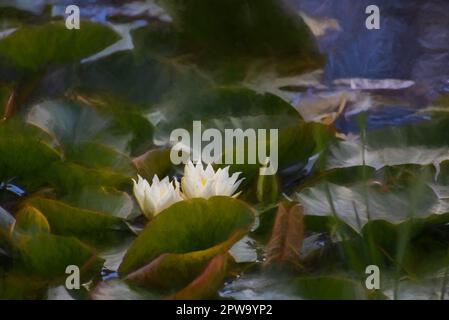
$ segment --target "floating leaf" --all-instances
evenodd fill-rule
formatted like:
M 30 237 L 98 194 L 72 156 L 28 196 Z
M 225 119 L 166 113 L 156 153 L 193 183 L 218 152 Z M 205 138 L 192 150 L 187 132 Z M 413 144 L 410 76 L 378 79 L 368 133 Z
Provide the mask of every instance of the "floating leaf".
M 74 99 L 84 104 L 91 106 L 112 120 L 110 131 L 119 136 L 130 136 L 127 149 L 131 150 L 131 154 L 134 155 L 142 152 L 153 146 L 153 139 L 154 127 L 143 112 L 147 107 L 141 104 L 132 102 L 126 99 L 116 96 L 116 93 L 93 93 L 88 90 L 85 91 L 81 90 L 74 95 Z
M 107 169 L 95 169 L 89 168 L 70 162 L 63 163 L 54 163 L 45 170 L 42 171 L 42 174 L 48 182 L 57 187 L 61 191 L 71 193 L 76 192 L 85 187 L 92 186 L 96 187 L 105 186 L 113 187 L 114 188 L 125 185 L 130 185 L 132 176 L 126 175 Z
M 102 233 L 100 232 L 127 230 L 127 227 L 123 219 L 105 213 L 82 209 L 70 206 L 59 201 L 36 197 L 29 199 L 26 203 L 33 206 L 41 211 L 47 219 L 50 225 L 52 232 L 59 235 L 88 235 L 92 233 Z
M 111 117 L 101 114 L 93 108 L 77 103 L 62 100 L 60 101 L 50 101 L 35 105 L 29 112 L 27 116 L 27 122 L 32 124 L 40 128 L 51 135 L 55 139 L 57 143 L 68 146 L 75 145 L 79 146 L 88 143 L 98 143 L 107 145 L 117 150 L 123 151 L 129 138 L 125 135 L 119 135 L 113 131 L 113 125 Z
M 129 249 L 119 270 L 123 276 L 146 265 L 164 253 L 186 253 L 208 249 L 228 239 L 235 232 L 239 230 L 248 230 L 254 219 L 253 213 L 250 207 L 236 199 L 225 197 L 213 197 L 208 200 L 202 199 L 192 199 L 176 203 L 156 216 L 145 228 Z
M 80 81 L 79 88 L 81 92 L 95 92 L 106 93 L 125 100 L 131 103 L 138 105 L 141 110 L 149 110 L 153 104 L 160 102 L 163 97 L 172 89 L 181 87 L 186 88 L 191 88 L 191 86 L 203 85 L 207 81 L 197 71 L 192 68 L 181 68 L 175 63 L 171 63 L 166 59 L 144 58 L 135 54 L 134 52 L 126 51 L 116 53 L 97 61 L 83 64 L 80 68 Z
M 224 242 L 210 248 L 204 250 L 181 254 L 170 254 L 172 253 L 163 254 L 154 260 L 149 264 L 128 275 L 126 278 L 129 282 L 148 287 L 168 290 L 169 289 L 180 289 L 187 285 L 197 277 L 210 261 L 214 257 L 228 251 L 232 246 L 235 243 L 243 236 L 244 232 L 238 231 Z
M 134 204 L 131 198 L 127 193 L 119 191 L 118 190 L 104 187 L 86 187 L 79 191 L 63 198 L 65 202 L 73 206 L 94 211 L 107 213 L 114 216 L 126 219 L 130 216 L 133 211 Z
M 368 177 L 347 185 L 330 183 L 324 181 L 299 192 L 294 196 L 303 204 L 305 214 L 313 216 L 325 216 L 334 217 L 343 221 L 354 229 L 359 231 L 370 220 L 385 220 L 393 223 L 397 223 L 414 218 L 424 218 L 436 213 L 440 201 L 434 191 L 428 185 L 430 178 L 427 172 L 415 172 L 411 175 L 408 169 L 403 167 L 387 168 L 377 172 L 381 178 Z
M 222 285 L 228 273 L 229 265 L 233 259 L 228 253 L 223 253 L 213 258 L 202 273 L 186 287 L 169 297 L 169 299 L 182 300 L 194 300 L 209 299 L 216 296 L 216 292 Z
M 32 235 L 22 235 L 15 239 L 14 246 L 14 252 L 18 262 L 17 269 L 22 270 L 39 277 L 56 279 L 54 278 L 65 276 L 66 266 L 73 265 L 78 266 L 81 271 L 87 271 L 98 270 L 103 262 L 96 257 L 96 253 L 92 249 L 75 238 L 57 236 L 45 233 L 39 233 Z
M 33 207 L 29 206 L 26 206 L 20 210 L 16 215 L 16 227 L 25 232 L 30 233 L 50 233 L 50 226 L 46 218 L 40 211 Z
M 35 278 L 18 274 L 9 274 L 6 276 L 2 276 L 0 273 L 0 300 L 34 300 L 43 299 L 45 296 L 45 292 L 48 285 L 47 281 L 37 278 Z
M 114 31 L 104 25 L 83 21 L 81 29 L 75 31 L 67 29 L 64 23 L 48 23 L 43 25 L 29 26 L 22 27 L 7 37 L 0 40 L 0 56 L 12 62 L 19 67 L 33 71 L 37 71 L 51 64 L 60 64 L 75 61 L 93 54 L 117 41 L 119 37 Z
M 449 159 L 449 141 L 444 133 L 449 130 L 449 121 L 446 119 L 439 120 L 404 126 L 393 126 L 368 132 L 364 147 L 361 140 L 353 141 L 340 141 L 330 146 L 323 156 L 326 162 L 326 169 L 366 165 L 379 169 L 385 166 L 391 166 L 405 164 L 418 164 L 423 165 L 436 164 Z
M 305 190 L 298 195 L 298 199 L 304 204 L 305 213 L 309 215 L 334 216 L 332 206 L 334 207 L 336 216 L 344 221 L 356 230 L 358 230 L 370 219 L 382 219 L 399 222 L 412 217 L 414 212 L 416 217 L 422 217 L 431 214 L 433 206 L 437 204 L 437 197 L 430 188 L 423 187 L 423 191 L 420 198 L 412 198 L 411 193 L 406 192 L 387 193 L 383 193 L 371 188 L 368 189 L 368 196 L 366 196 L 366 188 L 362 183 L 349 188 L 332 184 L 321 185 Z M 333 201 L 327 200 L 328 189 Z M 415 204 L 411 208 L 411 203 Z
M 43 169 L 50 164 L 60 160 L 60 153 L 51 147 L 48 136 L 40 130 L 31 126 L 23 125 L 13 122 L 3 123 L 0 126 L 0 158 L 0 180 L 8 180 L 15 177 L 19 181 L 28 181 L 33 180 L 36 173 Z

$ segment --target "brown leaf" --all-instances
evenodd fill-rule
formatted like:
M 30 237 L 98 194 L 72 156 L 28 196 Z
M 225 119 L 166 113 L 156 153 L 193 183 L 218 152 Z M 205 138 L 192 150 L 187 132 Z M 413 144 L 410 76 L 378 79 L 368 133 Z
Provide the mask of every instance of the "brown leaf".
M 233 259 L 228 252 L 216 256 L 210 262 L 201 274 L 187 286 L 179 291 L 175 294 L 168 297 L 166 299 L 181 300 L 198 300 L 209 299 L 215 296 L 218 289 L 222 286 L 229 269 L 232 264 Z
M 303 207 L 297 203 L 292 203 L 284 202 L 279 204 L 270 240 L 267 245 L 266 258 L 264 265 L 264 268 L 274 264 L 289 265 L 295 267 L 300 267 L 300 251 L 304 237 L 304 222 Z

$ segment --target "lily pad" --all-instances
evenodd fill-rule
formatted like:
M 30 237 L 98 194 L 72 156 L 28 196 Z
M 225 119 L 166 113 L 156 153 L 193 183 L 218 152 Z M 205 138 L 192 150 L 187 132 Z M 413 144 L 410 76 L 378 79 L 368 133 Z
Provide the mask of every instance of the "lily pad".
M 107 213 L 111 215 L 125 219 L 129 217 L 133 211 L 134 205 L 132 198 L 127 193 L 106 187 L 86 187 L 79 191 L 80 192 L 73 193 L 65 197 L 64 200 L 66 203 L 76 207 L 94 211 Z
M 194 300 L 209 299 L 216 296 L 216 292 L 222 285 L 228 273 L 233 260 L 229 254 L 225 252 L 213 258 L 201 274 L 186 287 L 169 297 L 169 299 L 180 300 Z
M 45 297 L 45 292 L 48 285 L 47 281 L 37 278 L 23 275 L 19 274 L 10 274 L 6 276 L 0 276 L 0 300 L 34 300 L 41 299 Z
M 20 235 L 14 242 L 14 252 L 17 258 L 17 270 L 21 270 L 37 277 L 57 279 L 59 277 L 65 277 L 67 266 L 72 265 L 78 266 L 82 272 L 87 271 L 97 270 L 101 267 L 102 261 L 97 258 L 94 250 L 77 239 L 68 237 L 63 237 L 45 233 L 39 233 L 31 236 L 27 235 Z
M 202 199 L 192 199 L 176 203 L 156 216 L 153 220 L 151 220 L 127 252 L 119 269 L 120 274 L 125 275 L 142 267 L 154 260 L 162 254 L 167 253 L 179 254 L 208 249 L 228 239 L 234 233 L 239 230 L 248 230 L 255 219 L 250 207 L 238 200 L 226 197 L 213 197 L 208 200 Z
M 87 143 L 99 143 L 107 145 L 122 152 L 126 146 L 128 138 L 127 136 L 115 134 L 112 129 L 112 118 L 101 114 L 93 108 L 77 103 L 61 100 L 59 101 L 50 101 L 35 105 L 29 112 L 27 116 L 27 122 L 33 124 L 49 134 L 55 139 L 55 142 L 63 146 L 80 145 Z
M 51 146 L 48 136 L 42 131 L 34 127 L 20 124 L 14 121 L 0 124 L 0 155 L 0 180 L 8 180 L 15 177 L 19 181 L 23 182 L 33 180 L 35 174 L 49 165 L 60 160 L 61 156 L 59 152 Z
M 109 231 L 123 231 L 128 229 L 123 219 L 106 213 L 73 207 L 59 201 L 37 197 L 33 197 L 25 203 L 31 205 L 40 210 L 46 217 L 50 225 L 52 232 L 59 235 L 88 235 L 92 233 L 99 233 Z
M 192 252 L 180 254 L 163 254 L 154 260 L 149 264 L 129 274 L 126 278 L 129 282 L 150 288 L 157 288 L 163 290 L 167 290 L 180 289 L 188 285 L 203 271 L 214 257 L 225 253 L 243 236 L 244 232 L 238 231 L 227 240 L 208 249 Z
M 131 181 L 131 176 L 124 174 L 105 168 L 96 169 L 87 167 L 72 162 L 54 163 L 41 172 L 41 175 L 52 185 L 57 187 L 60 192 L 67 193 L 77 192 L 84 187 L 94 186 L 98 187 L 107 186 L 114 188 L 126 185 L 130 185 Z
M 19 211 L 16 215 L 16 227 L 25 232 L 30 233 L 50 233 L 50 226 L 46 218 L 40 211 L 35 208 L 28 206 L 26 206 Z
M 422 192 L 417 199 L 410 190 L 406 191 L 382 193 L 370 187 L 367 192 L 364 185 L 360 184 L 349 187 L 332 184 L 323 184 L 321 185 L 307 189 L 297 195 L 297 199 L 304 205 L 305 213 L 309 215 L 328 216 L 333 216 L 335 208 L 335 216 L 342 220 L 356 230 L 360 230 L 370 219 L 380 219 L 390 221 L 398 222 L 406 220 L 412 217 L 423 217 L 428 216 L 433 213 L 432 208 L 437 204 L 438 200 L 430 187 L 423 186 Z M 329 201 L 328 192 L 331 196 Z
M 449 141 L 444 133 L 449 130 L 449 120 L 445 119 L 442 119 L 433 121 L 410 125 L 389 127 L 368 132 L 365 143 L 360 140 L 352 141 L 340 141 L 330 146 L 328 150 L 322 155 L 326 163 L 326 169 L 365 165 L 379 169 L 385 166 L 391 166 L 405 164 L 418 164 L 423 165 L 436 164 L 449 159 Z
M 37 71 L 46 67 L 52 64 L 61 64 L 76 61 L 89 56 L 112 44 L 119 39 L 119 36 L 112 30 L 104 25 L 83 21 L 81 30 L 69 30 L 62 22 L 53 22 L 42 25 L 30 26 L 23 26 L 5 38 L 0 40 L 0 56 L 12 62 L 18 67 L 33 71 Z

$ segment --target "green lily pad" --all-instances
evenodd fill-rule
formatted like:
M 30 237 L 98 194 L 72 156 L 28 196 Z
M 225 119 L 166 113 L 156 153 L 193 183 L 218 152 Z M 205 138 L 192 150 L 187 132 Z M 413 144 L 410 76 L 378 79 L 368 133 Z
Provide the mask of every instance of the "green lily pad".
M 98 233 L 110 231 L 119 231 L 128 230 L 128 229 L 123 219 L 106 213 L 73 207 L 59 201 L 37 197 L 26 200 L 26 204 L 34 207 L 41 211 L 44 216 L 46 217 L 50 225 L 52 232 L 59 235 L 88 235 L 94 233 Z
M 163 58 L 158 59 L 152 58 L 146 58 L 137 55 L 133 52 L 128 51 L 124 52 L 118 52 L 102 59 L 81 65 L 79 71 L 80 83 L 77 89 L 82 92 L 98 92 L 102 94 L 106 93 L 122 99 L 130 103 L 138 105 L 141 110 L 150 110 L 154 104 L 160 102 L 168 92 L 177 88 L 190 88 L 204 85 L 211 82 L 207 79 L 191 66 L 188 66 L 180 68 L 177 63 Z
M 50 233 L 50 226 L 45 216 L 37 209 L 30 206 L 26 206 L 19 211 L 16 215 L 16 227 L 25 232 L 30 233 Z
M 55 139 L 56 143 L 66 146 L 74 145 L 79 146 L 88 143 L 97 143 L 106 145 L 120 151 L 124 150 L 128 142 L 129 137 L 125 135 L 120 135 L 113 131 L 113 125 L 111 117 L 100 113 L 91 107 L 68 101 L 50 101 L 36 105 L 30 110 L 27 116 L 27 122 L 33 124 L 49 134 Z
M 94 169 L 104 169 L 113 171 L 117 173 L 129 176 L 134 176 L 135 170 L 131 163 L 131 159 L 126 155 L 106 145 L 91 142 L 87 142 L 80 146 L 76 146 L 66 147 L 66 158 L 83 166 Z
M 127 193 L 114 189 L 103 187 L 86 187 L 78 192 L 70 194 L 62 199 L 66 202 L 66 203 L 76 207 L 94 211 L 107 213 L 111 215 L 125 219 L 129 217 L 133 211 L 134 205 L 132 198 Z
M 104 93 L 92 92 L 88 88 L 86 92 L 82 91 L 77 93 L 76 97 L 94 108 L 102 114 L 112 120 L 110 131 L 117 135 L 129 136 L 129 142 L 126 149 L 131 150 L 131 154 L 134 155 L 141 153 L 153 146 L 153 139 L 154 127 L 147 118 L 144 112 L 148 107 L 144 104 L 134 103 L 127 99 L 118 97 L 115 93 Z
M 204 250 L 178 254 L 169 253 L 163 254 L 154 260 L 149 264 L 129 274 L 126 278 L 127 281 L 137 285 L 164 290 L 179 290 L 191 283 L 203 270 L 214 257 L 227 252 L 244 234 L 244 232 L 238 231 L 227 240 L 210 248 Z
M 48 282 L 42 279 L 37 278 L 23 275 L 19 274 L 9 274 L 6 276 L 0 274 L 0 300 L 34 300 L 43 299 L 48 285 Z
M 14 251 L 17 261 L 17 269 L 35 276 L 45 278 L 54 278 L 62 277 L 65 279 L 67 266 L 72 265 L 78 266 L 82 272 L 95 270 L 98 271 L 102 264 L 101 260 L 97 258 L 94 250 L 75 238 L 58 236 L 45 233 L 39 233 L 32 235 L 19 235 L 14 242 Z
M 0 180 L 8 180 L 15 177 L 20 182 L 31 182 L 34 178 L 37 172 L 43 169 L 50 164 L 60 160 L 61 156 L 59 152 L 51 146 L 48 136 L 40 130 L 32 126 L 19 124 L 14 121 L 0 124 L 0 156 Z
M 328 150 L 323 155 L 327 169 L 366 165 L 379 169 L 385 166 L 390 166 L 406 164 L 417 164 L 421 165 L 438 164 L 443 161 L 449 159 L 449 141 L 445 134 L 449 129 L 449 120 L 444 118 L 438 120 L 403 126 L 393 126 L 368 132 L 364 147 L 361 140 L 353 141 L 340 141 L 330 146 Z
M 438 203 L 438 199 L 430 187 L 423 186 L 419 198 L 416 197 L 411 190 L 407 190 L 399 192 L 388 192 L 384 193 L 369 187 L 366 195 L 366 187 L 362 184 L 358 184 L 351 187 L 341 186 L 333 184 L 322 184 L 311 188 L 306 189 L 297 195 L 297 199 L 303 204 L 307 215 L 328 216 L 334 216 L 334 208 L 336 217 L 342 220 L 356 230 L 360 230 L 370 219 L 377 219 L 395 222 L 400 222 L 408 219 L 412 217 L 421 217 L 428 216 L 433 213 L 432 209 Z M 328 200 L 328 189 L 332 200 Z
M 76 61 L 96 53 L 117 41 L 119 37 L 114 31 L 104 25 L 83 21 L 81 30 L 71 30 L 67 29 L 63 22 L 55 22 L 33 26 L 23 26 L 5 38 L 0 40 L 0 56 L 14 63 L 17 67 L 26 69 L 32 71 L 37 71 L 53 64 L 61 64 Z
M 239 230 L 248 230 L 255 219 L 251 208 L 239 200 L 227 197 L 213 197 L 208 200 L 202 199 L 193 199 L 179 202 L 160 213 L 152 220 L 148 224 L 128 250 L 119 269 L 120 274 L 126 275 L 148 264 L 162 254 L 167 253 L 179 254 L 208 249 L 226 240 L 234 233 Z
M 102 186 L 106 186 L 115 188 L 118 187 L 131 184 L 131 176 L 105 168 L 96 169 L 84 167 L 84 166 L 71 162 L 54 163 L 41 172 L 41 176 L 52 185 L 57 187 L 59 191 L 67 193 L 77 192 L 84 187 L 93 186 L 99 187 Z
M 180 300 L 202 300 L 216 297 L 217 290 L 222 286 L 233 262 L 233 258 L 229 253 L 225 252 L 214 257 L 200 275 L 187 286 L 174 294 L 168 297 L 169 299 Z

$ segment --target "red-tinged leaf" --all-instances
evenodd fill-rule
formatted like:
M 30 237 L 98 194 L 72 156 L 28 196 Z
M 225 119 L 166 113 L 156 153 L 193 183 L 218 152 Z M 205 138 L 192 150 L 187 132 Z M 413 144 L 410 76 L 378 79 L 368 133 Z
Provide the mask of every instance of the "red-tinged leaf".
M 178 290 L 186 286 L 196 278 L 204 269 L 213 258 L 219 254 L 227 252 L 232 246 L 235 243 L 244 236 L 245 231 L 241 230 L 236 232 L 227 240 L 215 246 L 205 250 L 198 251 L 182 254 L 170 254 L 172 253 L 163 254 L 147 265 L 128 275 L 125 279 L 130 283 L 149 288 L 163 290 L 173 289 Z
M 228 273 L 229 269 L 232 264 L 233 260 L 229 253 L 225 253 L 218 255 L 213 259 L 210 262 L 201 274 L 193 281 L 190 284 L 173 295 L 168 297 L 167 299 L 180 300 L 198 300 L 209 299 L 215 296 L 217 291 L 223 284 L 225 278 Z
M 283 265 L 287 264 L 294 267 L 299 267 L 300 257 L 300 251 L 304 237 L 304 232 L 303 209 L 301 205 L 297 203 L 288 203 L 284 202 L 279 204 L 278 210 L 273 228 L 271 237 L 268 243 L 267 248 L 266 260 L 264 264 L 265 267 L 275 264 L 279 264 Z

